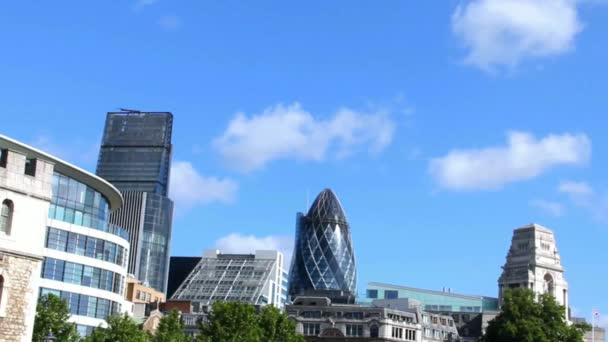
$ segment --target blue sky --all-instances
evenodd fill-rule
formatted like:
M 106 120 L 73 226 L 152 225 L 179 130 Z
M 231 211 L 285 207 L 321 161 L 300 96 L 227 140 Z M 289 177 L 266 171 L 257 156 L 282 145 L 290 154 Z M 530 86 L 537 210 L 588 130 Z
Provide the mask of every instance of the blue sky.
M 198 255 L 207 247 L 290 249 L 296 216 L 324 187 L 331 187 L 339 196 L 351 223 L 359 271 L 359 290 L 362 294 L 369 280 L 433 289 L 451 287 L 455 292 L 494 295 L 513 229 L 534 221 L 555 230 L 576 314 L 588 317 L 595 306 L 608 316 L 606 264 L 608 259 L 608 186 L 605 170 L 608 165 L 607 108 L 608 69 L 604 67 L 607 57 L 608 3 L 601 1 L 546 0 L 392 1 L 375 2 L 311 1 L 299 3 L 276 1 L 85 1 L 42 2 L 25 0 L 0 4 L 0 12 L 2 133 L 55 153 L 90 170 L 94 169 L 106 111 L 124 107 L 175 113 L 172 195 L 176 203 L 172 255 Z

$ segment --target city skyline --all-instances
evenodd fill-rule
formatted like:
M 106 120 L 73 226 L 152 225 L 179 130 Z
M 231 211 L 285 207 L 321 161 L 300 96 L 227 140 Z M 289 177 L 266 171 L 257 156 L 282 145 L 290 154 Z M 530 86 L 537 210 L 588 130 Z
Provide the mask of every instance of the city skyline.
M 450 287 L 459 293 L 497 296 L 497 283 L 513 229 L 534 222 L 554 230 L 568 281 L 573 315 L 589 318 L 593 307 L 608 315 L 608 306 L 602 297 L 608 281 L 601 273 L 608 257 L 608 214 L 606 179 L 608 141 L 605 134 L 603 93 L 608 81 L 603 61 L 608 50 L 601 42 L 608 26 L 608 6 L 599 3 L 562 1 L 550 12 L 538 4 L 528 8 L 541 25 L 478 20 L 492 0 L 454 1 L 439 4 L 387 2 L 384 7 L 317 3 L 302 7 L 267 1 L 255 8 L 244 3 L 236 10 L 228 4 L 199 4 L 191 7 L 160 0 L 84 7 L 80 3 L 65 11 L 46 5 L 2 4 L 8 19 L 1 24 L 11 53 L 0 57 L 1 69 L 9 85 L 0 96 L 7 114 L 2 133 L 94 171 L 105 113 L 121 106 L 142 110 L 165 110 L 175 113 L 173 167 L 170 194 L 176 200 L 171 255 L 199 255 L 207 248 L 270 246 L 288 252 L 292 243 L 294 214 L 307 208 L 312 196 L 328 186 L 339 194 L 351 224 L 360 285 L 375 281 L 433 289 Z M 493 40 L 494 45 L 471 33 L 479 24 L 516 33 L 514 41 Z M 563 22 L 564 30 L 546 39 L 543 23 Z M 523 37 L 532 39 L 532 46 L 521 44 Z

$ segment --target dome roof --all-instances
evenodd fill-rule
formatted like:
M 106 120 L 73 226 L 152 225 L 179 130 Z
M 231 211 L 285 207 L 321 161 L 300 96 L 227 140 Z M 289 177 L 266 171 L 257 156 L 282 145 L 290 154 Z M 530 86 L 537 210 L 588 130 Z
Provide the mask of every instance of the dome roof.
M 346 223 L 346 216 L 342 207 L 335 193 L 330 189 L 324 189 L 316 198 L 309 210 L 307 214 L 307 219 L 320 220 L 329 220 L 342 222 Z

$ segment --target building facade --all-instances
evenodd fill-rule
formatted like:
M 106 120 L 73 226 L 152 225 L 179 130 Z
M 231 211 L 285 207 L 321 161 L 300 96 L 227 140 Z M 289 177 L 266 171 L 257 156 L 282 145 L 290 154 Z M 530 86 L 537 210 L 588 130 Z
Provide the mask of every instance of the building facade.
M 26 224 L 27 236 L 23 236 L 19 250 L 35 252 L 41 257 L 32 286 L 35 290 L 34 299 L 40 294 L 52 293 L 66 300 L 71 314 L 70 321 L 75 322 L 81 334 L 86 334 L 94 327 L 105 324 L 106 316 L 128 309 L 124 297 L 124 284 L 127 273 L 126 260 L 129 248 L 128 232 L 109 223 L 110 212 L 122 206 L 122 197 L 117 189 L 103 179 L 41 151 L 5 137 L 0 137 L 0 143 L 9 152 L 6 165 L 9 184 L 25 183 L 37 192 L 29 197 L 29 203 L 20 200 L 19 209 L 13 201 L 13 224 L 8 237 L 16 241 L 20 234 L 18 225 Z M 11 291 L 18 291 L 11 275 Z M 23 291 L 30 291 L 27 286 L 23 286 Z M 33 317 L 27 324 L 33 324 Z M 17 177 L 20 172 L 25 177 Z M 20 215 L 28 216 L 20 219 Z M 35 302 L 32 307 L 35 312 Z
M 146 112 L 126 111 L 108 113 L 107 115 L 97 168 L 97 174 L 116 186 L 124 196 L 124 205 L 111 215 L 111 222 L 128 230 L 130 235 L 131 251 L 128 260 L 129 272 L 145 284 L 166 293 L 172 224 L 173 202 L 168 198 L 169 180 L 172 146 L 171 142 L 173 121 L 173 115 L 168 112 Z
M 569 319 L 568 309 L 569 305 L 568 296 L 568 284 L 565 279 L 560 257 L 553 232 L 547 228 L 536 224 L 531 224 L 514 230 L 512 241 L 503 267 L 503 271 L 498 281 L 499 289 L 499 299 L 502 300 L 505 289 L 522 287 L 530 289 L 538 295 L 546 293 L 552 294 L 558 303 L 566 308 L 566 318 Z
M 170 300 L 179 301 L 191 301 L 194 312 L 208 312 L 210 306 L 217 300 L 228 301 L 238 301 L 258 306 L 273 305 L 281 310 L 286 302 L 284 261 L 282 252 L 257 250 L 254 254 L 223 254 L 216 250 L 207 250 L 197 265 L 174 293 Z
M 298 213 L 297 217 L 294 253 L 289 274 L 289 294 L 292 299 L 298 296 L 313 296 L 317 295 L 331 298 L 333 302 L 353 303 L 356 295 L 356 268 L 354 251 L 351 236 L 351 231 L 343 209 L 337 197 L 331 189 L 325 189 L 316 198 L 306 215 Z
M 296 322 L 296 331 L 305 337 L 307 342 L 322 342 L 371 341 L 375 342 L 386 341 L 459 341 L 457 330 L 451 317 L 422 311 L 417 303 L 405 299 L 398 302 L 391 300 L 392 304 L 384 302 L 375 302 L 370 305 L 333 304 L 329 298 L 323 297 L 296 297 L 292 304 L 286 305 L 286 311 L 290 319 Z

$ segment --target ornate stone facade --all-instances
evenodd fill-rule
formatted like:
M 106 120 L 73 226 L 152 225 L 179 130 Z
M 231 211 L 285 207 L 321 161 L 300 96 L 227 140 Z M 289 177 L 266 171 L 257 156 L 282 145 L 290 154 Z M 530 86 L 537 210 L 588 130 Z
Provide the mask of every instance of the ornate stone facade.
M 502 274 L 499 279 L 499 302 L 501 302 L 505 289 L 522 287 L 532 289 L 536 294 L 550 293 L 556 298 L 557 302 L 568 310 L 568 284 L 564 277 L 564 272 L 553 232 L 546 228 L 537 224 L 532 224 L 515 230 Z

